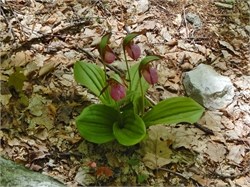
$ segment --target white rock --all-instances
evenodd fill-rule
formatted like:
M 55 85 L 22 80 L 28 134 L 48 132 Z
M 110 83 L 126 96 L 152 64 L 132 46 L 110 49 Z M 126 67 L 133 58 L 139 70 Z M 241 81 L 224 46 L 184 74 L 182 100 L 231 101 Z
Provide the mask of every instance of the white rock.
M 184 76 L 183 83 L 187 94 L 205 107 L 211 110 L 220 109 L 224 108 L 225 107 L 233 101 L 234 93 L 234 88 L 232 83 L 230 79 L 217 73 L 212 67 L 204 64 L 200 64 L 197 68 L 191 71 L 184 74 Z

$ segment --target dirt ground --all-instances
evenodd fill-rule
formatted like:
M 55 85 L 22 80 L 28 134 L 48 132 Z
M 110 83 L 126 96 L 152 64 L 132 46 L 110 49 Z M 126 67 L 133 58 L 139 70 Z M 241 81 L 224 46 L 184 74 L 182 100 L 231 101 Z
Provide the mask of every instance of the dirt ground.
M 1 127 L 0 131 L 1 145 L 1 155 L 9 159 L 22 164 L 34 171 L 38 171 L 53 177 L 69 186 L 86 186 L 90 185 L 105 186 L 228 186 L 245 187 L 250 186 L 250 51 L 249 37 L 250 33 L 250 0 L 227 1 L 197 0 L 150 0 L 148 6 L 145 0 L 87 0 L 2 0 L 0 4 L 1 78 Z M 211 131 L 202 130 L 192 125 L 178 124 L 151 127 L 148 131 L 149 139 L 136 146 L 124 147 L 115 142 L 99 145 L 87 142 L 79 134 L 75 126 L 75 118 L 85 106 L 99 101 L 86 89 L 76 83 L 73 76 L 73 64 L 79 60 L 86 60 L 101 65 L 95 45 L 106 32 L 112 32 L 111 46 L 118 55 L 121 51 L 121 42 L 126 32 L 147 30 L 146 34 L 135 38 L 144 55 L 149 52 L 165 57 L 156 65 L 159 75 L 159 82 L 148 90 L 148 96 L 155 102 L 174 96 L 186 95 L 182 83 L 182 76 L 184 72 L 191 70 L 201 63 L 211 65 L 217 72 L 230 78 L 235 88 L 234 101 L 224 109 L 213 111 L 206 110 L 199 123 Z M 190 13 L 195 14 L 198 20 L 192 21 L 186 17 Z M 125 67 L 124 63 L 116 62 L 113 67 L 120 69 Z

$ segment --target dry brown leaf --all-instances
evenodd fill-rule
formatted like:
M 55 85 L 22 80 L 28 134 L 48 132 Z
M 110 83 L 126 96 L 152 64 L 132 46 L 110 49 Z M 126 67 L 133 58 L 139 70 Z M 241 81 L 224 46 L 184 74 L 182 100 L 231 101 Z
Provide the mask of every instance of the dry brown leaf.
M 164 39 L 164 40 L 168 41 L 168 42 L 172 40 L 172 37 L 167 28 L 168 27 L 163 27 L 161 30 L 160 34 L 161 34 Z
M 250 183 L 250 176 L 249 175 L 247 176 L 246 174 L 246 176 L 235 179 L 235 181 L 236 185 L 237 185 L 241 187 L 248 187 Z
M 0 102 L 2 105 L 6 106 L 9 104 L 10 98 L 13 96 L 10 94 L 6 94 L 4 95 L 0 94 Z
M 244 75 L 240 77 L 236 77 L 234 84 L 235 84 L 237 88 L 239 88 L 243 90 L 247 90 L 246 89 L 250 90 L 250 86 L 249 88 L 250 82 L 250 76 L 246 76 Z
M 229 186 L 228 185 L 228 183 L 223 181 L 224 180 L 218 179 L 217 179 L 213 180 L 213 182 L 214 186 L 223 187 Z
M 225 128 L 224 127 L 221 123 L 222 119 L 222 114 L 221 112 L 213 111 L 206 111 L 202 117 L 199 121 L 200 124 L 202 124 L 208 128 L 212 130 L 216 133 L 220 133 L 221 129 Z
M 212 142 L 208 142 L 207 144 L 207 148 L 204 152 L 208 155 L 208 158 L 215 162 L 222 162 L 225 158 L 226 150 L 224 145 L 219 143 Z
M 38 94 L 35 95 L 30 99 L 28 109 L 32 115 L 37 116 L 41 116 L 43 112 L 44 108 L 44 103 L 46 103 L 47 102 L 45 98 L 40 95 L 36 95 Z
M 150 43 L 159 43 L 159 41 L 156 34 L 154 34 L 147 32 L 146 34 L 147 38 Z
M 226 158 L 238 164 L 240 164 L 242 162 L 243 158 L 245 155 L 245 146 L 243 145 L 229 145 L 228 148 L 229 152 Z
M 238 55 L 240 54 L 234 50 L 233 46 L 229 43 L 225 41 L 220 40 L 219 43 L 221 45 L 224 47 L 225 47 L 235 54 Z
M 209 186 L 212 181 L 210 181 L 210 180 L 205 178 L 205 177 L 200 175 L 192 174 L 191 178 L 200 184 L 200 185 L 205 186 Z
M 90 184 L 94 184 L 95 182 L 95 176 L 94 176 L 89 173 L 89 169 L 87 168 L 79 168 L 79 169 L 76 174 L 74 180 L 78 182 L 80 184 L 84 186 L 87 186 L 85 185 L 89 186 Z
M 21 144 L 19 143 L 21 143 L 19 139 L 15 138 L 11 139 L 8 139 L 8 145 L 13 146 L 17 146 Z
M 203 134 L 203 132 L 198 129 L 193 127 L 192 125 L 188 128 L 187 126 L 183 125 L 177 128 L 173 128 L 171 129 L 171 133 L 174 135 L 175 139 L 172 146 L 174 147 L 172 148 L 178 148 L 183 147 L 190 150 L 194 150 L 200 153 L 206 148 L 206 142 L 207 140 L 202 138 Z
M 184 51 L 180 52 L 178 52 L 168 53 L 166 54 L 167 58 L 168 58 L 172 60 L 177 61 L 180 63 L 182 63 L 184 59 L 188 59 L 191 64 L 193 65 L 197 65 L 199 63 L 206 61 L 206 58 L 204 56 L 194 52 Z
M 114 154 L 110 152 L 108 153 L 106 153 L 106 157 L 110 166 L 115 167 L 120 167 L 121 166 L 121 162 L 120 162 L 119 158 L 116 158 L 118 157 Z
M 180 26 L 182 22 L 182 15 L 180 14 L 176 14 L 176 17 L 174 21 L 173 20 L 173 24 L 179 27 L 180 27 Z
M 53 70 L 56 66 L 56 62 L 52 62 L 50 63 L 46 63 L 39 71 L 39 77 L 43 76 L 44 75 Z
M 148 138 L 142 142 L 142 151 L 144 155 L 143 160 L 144 164 L 151 169 L 155 169 L 163 166 L 172 162 L 171 157 L 172 152 L 170 148 L 168 147 L 172 144 L 173 140 L 173 137 L 168 131 L 165 126 L 158 125 L 156 126 L 149 127 Z
M 113 172 L 109 167 L 103 166 L 102 167 L 98 167 L 96 171 L 97 178 L 98 177 L 103 176 L 108 178 L 112 176 L 113 176 Z
M 31 57 L 31 52 L 29 51 L 19 51 L 21 52 L 17 52 L 11 59 L 11 62 L 13 65 L 17 67 L 24 66 L 28 63 L 29 63 L 32 58 Z

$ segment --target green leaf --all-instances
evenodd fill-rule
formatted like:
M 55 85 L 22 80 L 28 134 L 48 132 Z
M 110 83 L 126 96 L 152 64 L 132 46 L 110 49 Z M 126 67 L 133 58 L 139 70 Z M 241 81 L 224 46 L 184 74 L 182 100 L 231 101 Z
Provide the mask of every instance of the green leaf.
M 23 73 L 22 70 L 22 68 L 18 67 L 17 67 L 15 72 L 12 74 L 10 76 L 8 80 L 8 86 L 10 87 L 14 87 L 14 88 L 17 92 L 21 92 L 24 85 L 24 81 L 28 80 L 27 79 Z
M 28 106 L 29 104 L 29 99 L 24 93 L 20 93 L 19 96 L 20 97 L 18 101 L 19 103 L 25 106 Z
M 141 78 L 144 94 L 146 91 L 149 87 L 149 85 L 145 79 L 140 77 L 139 74 L 139 65 L 138 63 L 134 65 L 129 69 L 129 70 L 131 77 L 131 87 L 127 90 L 133 91 L 140 92 L 140 80 Z M 126 75 L 126 79 L 129 79 L 128 74 Z
M 128 34 L 127 34 L 123 41 L 123 47 L 124 47 L 129 44 L 131 40 L 132 40 L 139 35 L 143 33 L 141 32 L 133 32 Z
M 131 98 L 133 104 L 134 110 L 135 113 L 139 115 L 140 115 L 143 109 L 142 106 L 143 106 L 142 102 L 143 102 L 141 94 L 135 92 L 132 96 Z
M 149 85 L 145 79 L 139 76 L 139 72 L 138 67 L 139 69 L 139 63 L 138 63 L 134 65 L 130 68 L 131 82 L 129 89 L 128 87 L 128 91 L 127 95 L 130 99 L 130 100 L 133 104 L 135 113 L 139 114 L 141 112 L 142 108 L 142 94 L 140 88 L 140 78 L 142 82 L 143 92 L 144 93 L 145 93 L 149 87 Z M 128 78 L 128 73 L 126 76 L 127 80 Z
M 101 40 L 98 46 L 98 49 L 101 56 L 104 57 L 104 52 L 105 54 L 106 47 L 108 44 L 110 38 L 112 34 L 110 33 L 108 33 L 104 35 Z
M 86 107 L 77 118 L 76 120 L 76 124 L 80 134 L 83 137 L 87 140 L 94 143 L 105 143 L 114 140 L 115 138 L 113 134 L 113 124 L 117 121 L 119 117 L 119 113 L 111 107 L 101 104 L 97 104 Z
M 121 84 L 124 84 L 124 82 L 120 76 L 120 75 L 116 73 L 113 73 L 111 74 L 109 79 L 112 79 Z
M 74 76 L 76 81 L 86 87 L 94 93 L 102 102 L 102 103 L 107 104 L 113 105 L 114 103 L 107 89 L 104 93 L 101 94 L 102 90 L 104 89 L 106 85 L 105 78 L 105 74 L 103 70 L 98 66 L 94 64 L 89 63 L 85 61 L 79 61 L 75 63 L 74 68 Z
M 153 106 L 151 102 L 149 101 L 147 97 L 143 96 L 145 97 L 144 100 L 144 105 L 145 108 L 141 107 L 143 106 L 142 104 L 143 100 L 142 101 L 142 96 L 138 96 L 140 97 L 134 97 L 133 100 L 133 104 L 136 114 L 141 114 L 143 110 L 146 110 L 144 109 L 148 107 L 152 107 Z
M 143 93 L 145 93 L 149 87 L 149 85 L 145 79 L 139 76 L 139 72 L 138 67 L 139 69 L 139 63 L 137 63 L 130 68 L 131 82 L 130 87 L 126 90 L 128 90 L 127 96 L 129 96 L 131 101 L 133 104 L 135 108 L 135 111 L 138 115 L 141 110 L 142 104 L 142 98 L 141 93 L 142 95 L 140 88 L 140 78 L 141 80 L 143 89 Z M 128 74 L 126 75 L 126 79 L 129 79 Z
M 139 184 L 145 182 L 147 180 L 148 176 L 147 174 L 140 174 L 137 176 L 137 180 Z
M 166 124 L 183 122 L 187 122 L 192 123 L 197 122 L 202 115 L 204 111 L 204 108 L 192 99 L 187 97 L 173 97 L 175 98 L 170 98 L 160 102 L 156 105 L 149 111 L 143 116 L 144 123 L 145 123 L 147 127 L 151 125 L 160 124 Z
M 160 60 L 162 58 L 159 56 L 153 55 L 151 56 L 147 56 L 141 60 L 139 68 L 140 69 L 144 66 L 151 62 L 156 60 Z
M 140 160 L 135 158 L 132 158 L 128 160 L 127 163 L 132 166 L 135 166 L 140 164 Z
M 121 106 L 120 111 L 131 110 L 129 109 L 134 110 L 135 113 L 139 115 L 140 115 L 143 109 L 142 106 L 142 98 L 141 94 L 138 94 L 141 92 L 133 92 L 135 93 L 129 92 L 129 95 L 126 96 L 126 98 L 118 102 L 118 105 Z M 144 107 L 152 107 L 152 105 L 148 99 L 146 97 L 144 101 L 145 103 Z
M 103 70 L 101 68 L 94 64 L 89 63 L 85 61 L 79 61 L 75 63 L 74 68 L 74 74 L 75 80 L 85 86 L 89 89 L 96 95 L 98 96 L 105 85 L 105 74 Z
M 113 131 L 114 135 L 120 144 L 127 146 L 129 146 L 134 145 L 138 143 L 145 137 L 146 133 L 146 129 L 145 125 L 143 121 L 139 116 L 135 114 L 133 110 L 128 110 L 130 111 L 125 111 L 122 113 L 121 120 L 118 121 L 120 122 L 116 122 L 113 127 Z

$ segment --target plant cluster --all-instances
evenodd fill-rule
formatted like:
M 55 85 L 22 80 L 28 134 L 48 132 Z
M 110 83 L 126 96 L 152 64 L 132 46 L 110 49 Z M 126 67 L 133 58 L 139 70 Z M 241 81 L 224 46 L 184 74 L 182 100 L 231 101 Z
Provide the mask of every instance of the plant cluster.
M 122 46 L 124 58 L 126 65 L 126 71 L 122 74 L 108 70 L 107 65 L 112 63 L 116 60 L 122 61 L 109 46 L 110 33 L 103 36 L 100 42 L 97 46 L 104 69 L 95 64 L 84 61 L 77 61 L 74 66 L 74 76 L 76 81 L 86 87 L 99 98 L 101 104 L 93 104 L 83 109 L 83 110 L 76 120 L 77 127 L 81 136 L 87 140 L 94 143 L 105 143 L 116 139 L 121 145 L 130 146 L 139 143 L 145 137 L 147 128 L 152 125 L 161 124 L 167 124 L 183 122 L 194 123 L 200 118 L 204 110 L 203 107 L 190 98 L 186 97 L 175 97 L 164 100 L 153 106 L 145 95 L 150 85 L 157 83 L 158 77 L 157 71 L 152 62 L 160 60 L 161 56 L 151 55 L 145 57 L 130 67 L 128 63 L 128 56 L 135 61 L 139 59 L 141 55 L 140 47 L 134 43 L 134 38 L 141 34 L 141 32 L 134 32 L 125 36 L 122 42 Z

